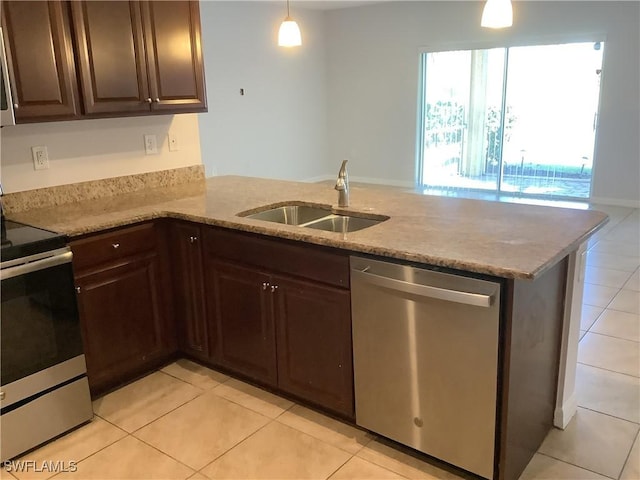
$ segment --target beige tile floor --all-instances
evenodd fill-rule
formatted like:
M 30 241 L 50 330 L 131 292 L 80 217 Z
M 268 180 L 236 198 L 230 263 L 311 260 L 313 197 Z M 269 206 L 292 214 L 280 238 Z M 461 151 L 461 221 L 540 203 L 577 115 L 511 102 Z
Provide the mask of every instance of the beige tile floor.
M 96 416 L 91 423 L 21 458 L 41 466 L 47 461 L 78 462 L 76 472 L 10 472 L 1 469 L 0 478 L 15 479 L 75 478 L 84 479 L 394 479 L 404 478 L 425 479 L 460 478 L 434 465 L 390 447 L 374 436 L 287 400 L 185 360 L 181 360 L 93 402 Z M 640 317 L 640 216 L 638 210 L 600 207 L 610 214 L 611 222 L 589 242 L 577 380 L 578 412 L 564 431 L 553 429 L 522 475 L 521 479 L 613 479 L 640 480 Z

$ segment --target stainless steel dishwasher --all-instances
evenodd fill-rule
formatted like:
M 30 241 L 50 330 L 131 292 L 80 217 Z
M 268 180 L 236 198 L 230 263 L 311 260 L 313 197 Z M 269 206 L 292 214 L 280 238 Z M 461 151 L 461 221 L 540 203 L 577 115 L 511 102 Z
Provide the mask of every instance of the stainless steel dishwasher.
M 486 478 L 493 478 L 496 419 L 497 374 L 500 296 L 500 283 L 352 256 L 351 260 L 351 284 L 356 423 L 360 426 Z

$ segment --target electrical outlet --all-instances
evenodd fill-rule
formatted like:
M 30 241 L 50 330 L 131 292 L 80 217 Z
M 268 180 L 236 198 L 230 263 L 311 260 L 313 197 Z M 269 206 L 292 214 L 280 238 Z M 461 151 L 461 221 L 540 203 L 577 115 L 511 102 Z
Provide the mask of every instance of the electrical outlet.
M 146 155 L 157 154 L 158 154 L 157 144 L 157 140 L 156 135 L 150 134 L 146 134 L 145 136 L 144 134 L 144 139 L 145 151 Z
M 34 170 L 40 170 L 49 169 L 49 161 L 47 147 L 45 146 L 31 146 L 33 160 L 34 164 Z
M 169 132 L 168 135 L 168 145 L 169 151 L 178 151 L 179 149 L 177 135 L 173 132 Z

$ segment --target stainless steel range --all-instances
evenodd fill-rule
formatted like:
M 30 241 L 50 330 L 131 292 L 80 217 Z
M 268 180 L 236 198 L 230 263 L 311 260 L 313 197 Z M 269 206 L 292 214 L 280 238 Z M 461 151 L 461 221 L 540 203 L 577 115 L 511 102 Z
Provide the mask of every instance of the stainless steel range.
M 0 271 L 1 284 L 0 381 L 0 429 L 1 441 L 0 461 L 6 461 L 91 419 L 93 414 L 87 379 L 71 264 L 72 254 L 62 235 L 3 219 Z

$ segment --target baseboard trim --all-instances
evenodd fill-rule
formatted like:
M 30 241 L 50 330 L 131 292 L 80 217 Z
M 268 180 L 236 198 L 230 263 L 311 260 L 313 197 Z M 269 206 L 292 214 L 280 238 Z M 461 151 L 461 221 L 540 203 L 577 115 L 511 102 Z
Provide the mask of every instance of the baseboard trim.
M 564 430 L 577 411 L 577 400 L 574 392 L 561 406 L 556 407 L 554 414 L 554 426 Z
M 395 180 L 371 177 L 350 176 L 350 181 L 355 182 L 364 183 L 378 185 L 382 185 L 398 187 L 409 189 L 414 189 L 415 187 L 414 182 L 410 181 Z
M 588 200 L 590 204 L 599 204 L 613 206 L 617 206 L 633 208 L 640 208 L 640 200 L 629 200 L 613 198 L 599 197 L 592 197 Z
M 414 189 L 414 183 L 400 180 L 394 180 L 372 177 L 363 177 L 350 175 L 349 178 L 351 183 L 361 183 L 375 185 L 380 185 L 398 187 L 408 189 Z M 337 179 L 337 175 L 328 174 L 326 175 L 319 175 L 302 180 L 303 182 L 314 183 L 332 180 L 333 181 Z

